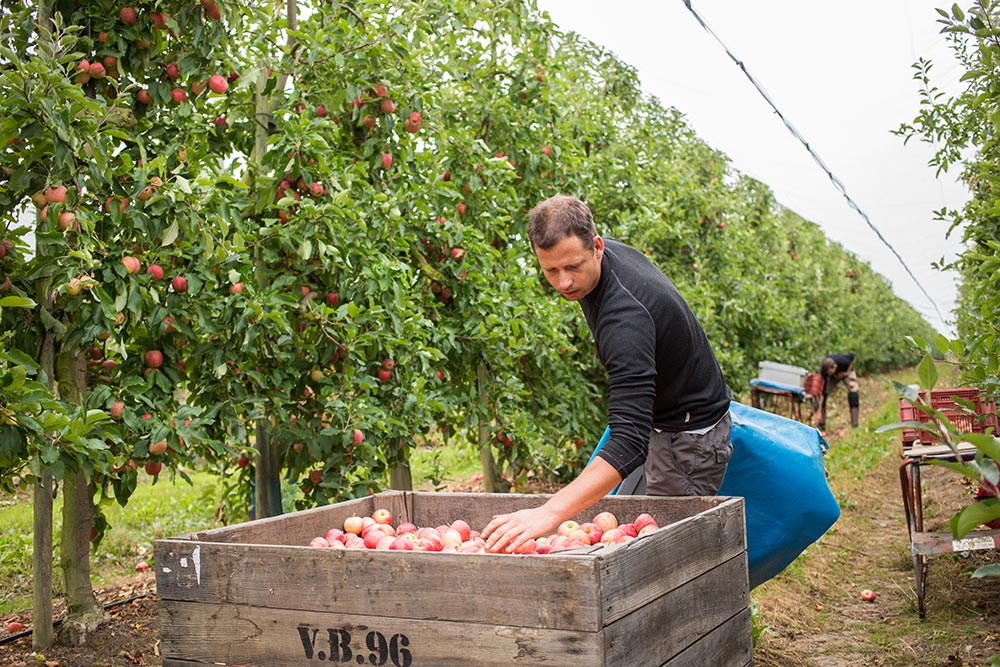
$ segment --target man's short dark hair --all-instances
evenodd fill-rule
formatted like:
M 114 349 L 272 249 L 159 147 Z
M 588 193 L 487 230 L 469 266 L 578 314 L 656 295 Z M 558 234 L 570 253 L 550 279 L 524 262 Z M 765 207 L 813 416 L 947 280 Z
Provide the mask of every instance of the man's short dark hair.
M 592 214 L 588 206 L 581 200 L 576 197 L 567 195 L 556 195 L 537 204 L 529 213 L 528 236 L 533 248 L 549 249 L 570 235 L 580 238 L 585 248 L 591 251 L 594 247 L 594 239 L 597 234 Z

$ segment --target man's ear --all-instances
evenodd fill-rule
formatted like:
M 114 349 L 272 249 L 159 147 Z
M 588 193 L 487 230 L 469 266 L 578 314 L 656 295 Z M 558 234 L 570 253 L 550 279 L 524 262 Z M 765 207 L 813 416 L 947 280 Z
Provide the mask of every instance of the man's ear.
M 598 235 L 595 235 L 594 240 L 594 247 L 595 255 L 598 260 L 601 260 L 604 250 L 604 242 L 602 237 Z

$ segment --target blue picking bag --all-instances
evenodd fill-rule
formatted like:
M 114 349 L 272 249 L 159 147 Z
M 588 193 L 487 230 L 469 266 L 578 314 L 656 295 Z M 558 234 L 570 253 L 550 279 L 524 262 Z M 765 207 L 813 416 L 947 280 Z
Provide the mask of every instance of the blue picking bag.
M 834 524 L 840 515 L 840 509 L 826 479 L 823 456 L 827 444 L 817 429 L 796 421 L 732 401 L 731 405 L 733 453 L 718 495 L 744 497 L 745 505 L 749 582 L 752 589 L 778 574 Z M 615 494 L 644 493 L 645 486 L 641 468 L 610 493 Z M 592 455 L 591 461 L 611 435 L 607 427 Z
M 731 406 L 733 454 L 718 494 L 722 496 L 741 496 L 745 498 L 745 507 L 750 587 L 755 587 L 777 575 L 811 544 L 824 534 L 840 517 L 840 508 L 827 482 L 823 460 L 826 443 L 816 428 L 775 414 L 733 402 Z

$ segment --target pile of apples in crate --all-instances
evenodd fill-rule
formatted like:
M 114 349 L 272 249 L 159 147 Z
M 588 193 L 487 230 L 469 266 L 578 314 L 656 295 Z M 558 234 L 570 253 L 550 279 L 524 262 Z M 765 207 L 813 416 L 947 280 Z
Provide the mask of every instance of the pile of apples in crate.
M 472 529 L 466 521 L 459 519 L 449 524 L 432 527 L 420 527 L 410 522 L 403 522 L 394 527 L 390 510 L 378 509 L 369 517 L 353 516 L 346 518 L 342 528 L 331 528 L 324 535 L 313 538 L 308 546 L 317 548 L 393 550 L 471 553 L 486 553 L 485 542 L 478 531 Z M 655 519 L 648 513 L 639 514 L 632 522 L 621 524 L 613 513 L 605 511 L 594 516 L 592 520 L 581 524 L 571 520 L 561 523 L 555 534 L 529 540 L 516 551 L 519 555 L 543 555 L 563 550 L 600 545 L 621 544 L 645 535 L 660 529 Z

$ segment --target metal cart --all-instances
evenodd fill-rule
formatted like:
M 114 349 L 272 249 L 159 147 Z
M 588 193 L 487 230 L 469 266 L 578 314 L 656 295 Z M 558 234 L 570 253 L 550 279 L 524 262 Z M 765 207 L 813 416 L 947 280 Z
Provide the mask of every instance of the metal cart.
M 928 557 L 937 554 L 990 549 L 1000 549 L 1000 530 L 973 530 L 961 540 L 954 539 L 949 531 L 926 531 L 924 527 L 921 466 L 934 459 L 947 461 L 970 460 L 975 456 L 976 448 L 968 443 L 960 443 L 956 452 L 919 429 L 903 429 L 902 463 L 899 470 L 904 510 L 906 517 L 916 582 L 916 588 L 919 617 L 926 617 L 925 599 Z M 993 400 L 986 401 L 977 389 L 960 388 L 931 391 L 930 405 L 945 414 L 957 426 L 967 431 L 982 432 L 991 427 L 995 432 L 997 426 L 996 409 Z M 928 416 L 900 398 L 900 417 L 906 421 L 928 421 Z M 955 401 L 955 397 L 965 401 L 973 401 L 976 406 L 976 415 L 971 414 Z

